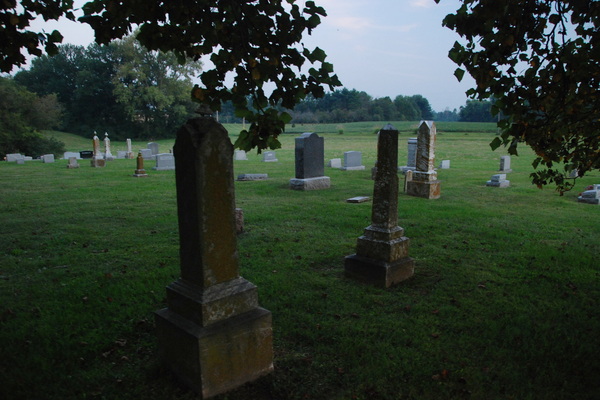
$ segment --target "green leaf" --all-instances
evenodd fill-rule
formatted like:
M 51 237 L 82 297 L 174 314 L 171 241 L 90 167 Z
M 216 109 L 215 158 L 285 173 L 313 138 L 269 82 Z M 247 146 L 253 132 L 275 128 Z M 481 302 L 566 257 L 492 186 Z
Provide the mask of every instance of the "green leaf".
M 280 114 L 280 120 L 282 120 L 284 124 L 288 124 L 292 120 L 292 116 L 288 113 L 286 112 L 284 112 Z
M 502 145 L 502 141 L 499 137 L 495 137 L 490 144 L 491 149 L 494 150 L 495 150 Z
M 454 73 L 454 74 L 459 82 L 463 80 L 462 79 L 464 75 L 465 71 L 463 69 L 459 68 L 457 68 Z

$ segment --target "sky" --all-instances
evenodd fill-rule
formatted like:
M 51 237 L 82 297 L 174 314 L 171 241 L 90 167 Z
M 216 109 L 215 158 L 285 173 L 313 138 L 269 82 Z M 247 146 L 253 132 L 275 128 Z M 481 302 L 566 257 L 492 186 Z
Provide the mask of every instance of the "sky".
M 322 6 L 328 14 L 310 36 L 306 35 L 303 42 L 307 48 L 321 47 L 327 54 L 327 61 L 334 65 L 334 70 L 345 88 L 363 91 L 375 98 L 388 96 L 393 99 L 398 95 L 409 96 L 419 94 L 427 98 L 435 111 L 452 110 L 464 105 L 467 99 L 465 93 L 474 83 L 467 73 L 460 83 L 453 74 L 457 66 L 446 56 L 455 41 L 460 39 L 456 33 L 441 25 L 444 17 L 458 9 L 461 0 L 443 0 L 437 5 L 434 0 L 315 0 L 316 4 Z M 85 24 L 63 21 L 37 22 L 34 28 L 43 27 L 48 33 L 57 28 L 64 36 L 63 42 L 86 46 L 93 41 L 93 31 Z M 75 0 L 76 7 L 80 7 L 86 0 Z

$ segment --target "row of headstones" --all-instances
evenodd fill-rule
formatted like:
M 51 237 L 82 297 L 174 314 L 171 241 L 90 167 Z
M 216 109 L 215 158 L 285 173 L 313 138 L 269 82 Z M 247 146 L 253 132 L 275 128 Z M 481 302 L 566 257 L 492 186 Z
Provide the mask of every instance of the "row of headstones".
M 27 161 L 32 161 L 33 157 L 29 156 L 25 156 L 19 153 L 12 153 L 6 155 L 5 160 L 8 162 L 15 162 L 18 164 L 24 164 L 26 160 Z M 52 163 L 55 161 L 54 156 L 53 154 L 47 154 L 39 157 L 40 160 L 44 163 Z
M 434 153 L 436 133 L 435 124 L 431 121 L 422 121 L 419 127 L 419 134 L 416 142 L 417 146 L 409 148 L 414 154 L 410 156 L 414 163 L 414 168 L 409 166 L 411 173 L 404 189 L 409 195 L 431 199 L 436 199 L 440 197 L 440 182 L 437 178 L 437 174 L 434 164 L 435 158 Z M 316 133 L 305 133 L 295 139 L 295 157 L 296 177 L 290 180 L 290 188 L 298 190 L 312 190 L 330 188 L 330 178 L 324 175 L 324 138 L 319 137 Z M 344 152 L 344 165 L 341 170 L 363 170 L 366 168 L 362 164 L 362 153 L 357 151 Z M 266 174 L 242 174 L 238 176 L 238 180 L 261 180 L 269 178 Z M 276 160 L 273 152 L 266 152 L 263 161 L 271 161 Z M 341 164 L 341 159 L 330 160 L 329 166 L 336 167 Z M 245 154 L 238 153 L 237 159 L 241 156 L 245 158 Z M 449 160 L 445 161 L 444 166 L 449 167 Z M 396 173 L 400 169 L 396 166 Z
M 364 170 L 365 166 L 362 163 L 362 152 L 358 151 L 349 151 L 344 153 L 344 161 L 342 165 L 342 158 L 334 158 L 329 161 L 328 166 L 329 167 L 345 170 Z M 264 151 L 262 161 L 264 162 L 278 162 L 275 151 Z M 313 140 L 318 141 L 324 138 L 319 138 L 316 133 L 303 133 L 298 139 L 304 141 Z M 234 155 L 234 160 L 239 161 L 244 161 L 248 160 L 247 153 L 242 150 L 235 150 Z M 309 155 L 313 158 L 312 154 L 314 150 L 311 146 L 307 151 Z M 312 140 L 308 137 L 312 135 L 317 135 Z M 302 144 L 296 144 L 298 145 L 302 147 Z

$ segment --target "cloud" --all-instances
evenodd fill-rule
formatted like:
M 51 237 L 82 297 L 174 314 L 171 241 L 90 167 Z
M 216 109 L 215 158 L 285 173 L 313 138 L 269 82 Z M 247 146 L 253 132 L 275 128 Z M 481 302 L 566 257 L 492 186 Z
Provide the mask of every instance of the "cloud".
M 435 4 L 434 0 L 412 0 L 411 3 L 412 6 L 415 7 L 425 8 L 429 8 L 435 5 L 436 3 Z

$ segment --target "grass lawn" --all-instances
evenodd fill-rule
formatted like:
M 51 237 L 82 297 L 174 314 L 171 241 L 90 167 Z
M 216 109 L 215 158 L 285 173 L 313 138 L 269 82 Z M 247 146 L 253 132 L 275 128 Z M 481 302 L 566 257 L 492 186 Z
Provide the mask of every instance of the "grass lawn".
M 255 152 L 248 154 L 248 161 L 235 161 L 235 173 L 268 173 L 268 181 L 236 182 L 236 204 L 244 210 L 246 232 L 237 237 L 241 275 L 258 286 L 260 305 L 273 313 L 275 373 L 215 399 L 597 399 L 600 392 L 600 312 L 600 274 L 597 257 L 600 252 L 600 207 L 577 203 L 575 191 L 559 196 L 551 187 L 539 190 L 529 182 L 532 154 L 524 148 L 520 157 L 512 157 L 511 188 L 487 188 L 484 183 L 497 172 L 502 152 L 488 148 L 495 131 L 494 124 L 439 124 L 435 160 L 451 159 L 451 169 L 439 171 L 442 197 L 434 201 L 399 194 L 399 223 L 411 240 L 409 254 L 416 260 L 415 277 L 387 291 L 344 278 L 343 257 L 354 252 L 356 239 L 370 223 L 371 203 L 347 204 L 345 198 L 373 195 L 370 169 L 376 161 L 376 122 L 359 124 L 297 125 L 282 137 L 277 163 L 263 163 Z M 179 262 L 174 171 L 152 171 L 153 162 L 145 162 L 149 178 L 132 178 L 136 160 L 115 160 L 102 169 L 91 168 L 85 159 L 79 169 L 66 169 L 66 159 L 50 165 L 35 161 L 22 164 L 0 162 L 0 344 L 0 399 L 197 399 L 196 395 L 179 384 L 158 362 L 152 312 L 166 306 L 165 286 L 179 277 Z M 302 192 L 288 190 L 288 180 L 294 177 L 294 137 L 305 131 L 315 131 L 325 137 L 325 159 L 342 158 L 345 151 L 361 150 L 366 171 L 325 170 L 333 185 L 329 190 Z M 416 123 L 399 123 L 399 165 L 406 165 L 407 139 L 415 135 Z M 70 151 L 91 150 L 91 140 L 54 132 Z M 600 180 L 596 171 L 577 183 L 577 192 Z M 168 151 L 175 140 L 160 140 L 161 151 Z M 125 149 L 125 143 L 112 141 L 112 152 Z M 234 141 L 239 125 L 227 125 Z M 133 149 L 146 147 L 146 143 L 134 142 Z

